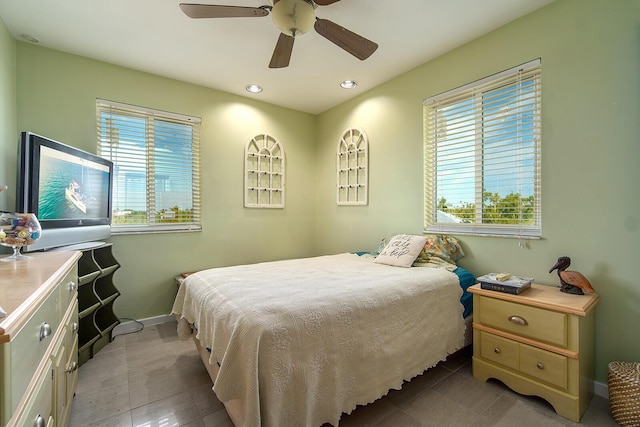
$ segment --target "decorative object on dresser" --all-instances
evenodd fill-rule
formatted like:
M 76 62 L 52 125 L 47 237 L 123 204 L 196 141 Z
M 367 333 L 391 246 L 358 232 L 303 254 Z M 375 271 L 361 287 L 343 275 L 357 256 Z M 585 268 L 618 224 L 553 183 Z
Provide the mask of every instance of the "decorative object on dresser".
M 590 292 L 594 292 L 594 289 L 586 277 L 576 271 L 567 271 L 566 268 L 570 267 L 571 259 L 566 256 L 561 256 L 549 271 L 549 274 L 556 269 L 560 279 L 561 285 L 560 290 L 563 292 L 572 294 L 583 295 L 585 291 Z
M 515 295 L 482 289 L 479 284 L 468 288 L 474 295 L 474 340 L 473 373 L 475 378 L 484 381 L 490 378 L 496 378 L 518 393 L 542 397 L 552 405 L 558 414 L 578 423 L 593 396 L 594 342 L 594 309 L 599 301 L 599 295 L 592 293 L 579 297 L 558 292 L 556 287 L 532 284 L 530 290 L 520 295 Z
M 78 359 L 80 365 L 90 359 L 102 348 L 112 340 L 112 331 L 120 322 L 113 310 L 113 303 L 120 293 L 113 283 L 113 275 L 120 267 L 112 252 L 112 243 L 90 242 L 88 243 L 68 246 L 59 250 L 74 250 L 81 251 L 82 255 L 78 263 L 78 292 L 79 330 Z
M 0 319 L 0 426 L 67 426 L 77 379 L 78 337 L 77 262 L 81 254 L 75 251 L 35 253 L 28 259 L 15 263 L 0 263 L 0 296 L 6 316 Z
M 12 256 L 0 258 L 1 261 L 16 261 L 31 258 L 23 254 L 19 251 L 22 247 L 33 243 L 41 237 L 42 233 L 42 228 L 35 214 L 31 213 L 18 213 L 12 214 L 4 212 L 0 216 L 0 245 L 13 248 L 13 252 Z

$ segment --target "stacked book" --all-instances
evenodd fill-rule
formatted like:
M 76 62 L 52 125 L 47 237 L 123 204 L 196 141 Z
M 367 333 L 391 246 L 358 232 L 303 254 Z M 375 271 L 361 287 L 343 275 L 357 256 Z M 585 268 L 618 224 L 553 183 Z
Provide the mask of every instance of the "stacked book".
M 486 289 L 496 291 L 513 294 L 519 294 L 530 288 L 534 278 L 520 277 L 511 275 L 508 273 L 490 273 L 483 276 L 476 278 L 480 284 L 482 289 Z

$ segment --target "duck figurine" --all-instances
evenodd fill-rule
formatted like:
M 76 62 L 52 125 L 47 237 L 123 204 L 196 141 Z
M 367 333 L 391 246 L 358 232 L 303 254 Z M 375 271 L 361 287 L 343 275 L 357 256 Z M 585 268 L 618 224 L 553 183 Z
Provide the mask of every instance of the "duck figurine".
M 549 271 L 550 273 L 556 270 L 561 282 L 560 291 L 562 292 L 579 295 L 584 295 L 584 291 L 589 292 L 594 292 L 594 289 L 586 277 L 576 271 L 567 271 L 566 269 L 570 266 L 571 260 L 568 256 L 561 256 Z

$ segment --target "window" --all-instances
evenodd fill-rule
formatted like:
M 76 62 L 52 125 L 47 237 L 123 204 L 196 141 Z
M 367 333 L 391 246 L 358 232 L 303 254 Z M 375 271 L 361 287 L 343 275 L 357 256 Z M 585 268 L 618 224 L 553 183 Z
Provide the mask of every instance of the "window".
M 112 234 L 151 232 L 190 231 L 201 230 L 200 217 L 199 150 L 199 131 L 201 119 L 102 100 L 97 100 L 97 134 L 98 154 L 114 163 Z
M 540 59 L 462 87 L 424 100 L 425 203 L 425 229 L 430 232 L 441 232 L 463 234 L 527 237 L 541 237 L 541 175 L 540 157 L 541 135 L 541 74 Z

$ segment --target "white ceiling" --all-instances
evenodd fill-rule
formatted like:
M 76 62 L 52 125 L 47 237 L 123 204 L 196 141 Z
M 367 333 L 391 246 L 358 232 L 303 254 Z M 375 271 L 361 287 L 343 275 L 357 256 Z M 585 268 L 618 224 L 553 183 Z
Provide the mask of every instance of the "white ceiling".
M 180 9 L 178 0 L 1 0 L 0 17 L 15 38 L 24 42 L 23 33 L 37 38 L 42 46 L 236 94 L 315 114 L 326 110 L 450 50 L 548 4 L 553 0 L 392 0 L 386 2 L 369 0 L 343 0 L 328 6 L 319 6 L 316 10 L 316 17 L 328 19 L 377 43 L 380 48 L 364 62 L 356 59 L 313 31 L 296 38 L 290 65 L 283 69 L 269 69 L 268 65 L 279 34 L 270 17 L 250 18 L 190 19 Z M 207 0 L 200 3 L 256 7 L 269 4 L 268 0 Z M 248 94 L 244 88 L 249 82 L 261 85 L 265 91 L 256 95 Z M 357 89 L 344 90 L 338 84 L 345 79 L 357 80 Z M 183 0 L 195 3 L 199 0 Z

